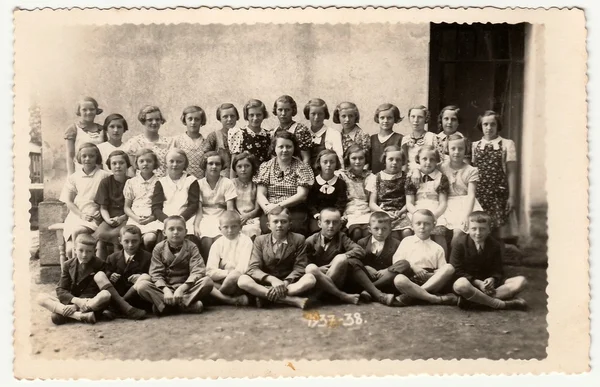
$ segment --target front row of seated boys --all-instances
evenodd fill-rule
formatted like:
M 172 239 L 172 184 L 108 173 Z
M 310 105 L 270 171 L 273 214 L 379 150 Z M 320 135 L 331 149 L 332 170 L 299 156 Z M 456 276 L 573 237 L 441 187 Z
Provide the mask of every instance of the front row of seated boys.
M 123 250 L 110 255 L 105 262 L 94 256 L 95 241 L 90 235 L 80 234 L 76 239 L 73 258 L 64 264 L 56 292 L 58 297 L 41 295 L 38 303 L 52 312 L 52 321 L 59 325 L 72 319 L 94 324 L 98 319 L 111 320 L 118 316 L 135 320 L 145 318 L 150 310 L 158 317 L 179 312 L 201 313 L 206 302 L 213 304 L 248 305 L 253 302 L 260 308 L 273 302 L 308 309 L 316 299 L 336 299 L 349 304 L 374 301 L 385 305 L 402 307 L 419 304 L 457 305 L 462 308 L 527 309 L 527 302 L 515 296 L 526 286 L 525 277 L 504 278 L 502 263 L 502 245 L 490 236 L 490 216 L 478 210 L 469 216 L 469 232 L 453 244 L 449 263 L 445 261 L 443 249 L 429 238 L 436 222 L 430 210 L 416 210 L 412 220 L 414 235 L 399 242 L 391 236 L 391 219 L 387 213 L 377 211 L 371 215 L 369 226 L 371 235 L 355 243 L 340 231 L 342 224 L 340 211 L 333 209 L 324 209 L 318 218 L 321 231 L 305 239 L 302 235 L 290 232 L 290 212 L 277 206 L 267 217 L 271 234 L 258 236 L 254 242 L 242 233 L 240 215 L 233 211 L 226 211 L 220 218 L 220 228 L 222 235 L 211 248 L 206 265 L 195 244 L 187 239 L 185 220 L 179 216 L 170 216 L 164 222 L 165 240 L 155 247 L 151 257 L 141 247 L 141 231 L 135 226 L 125 226 L 119 235 Z

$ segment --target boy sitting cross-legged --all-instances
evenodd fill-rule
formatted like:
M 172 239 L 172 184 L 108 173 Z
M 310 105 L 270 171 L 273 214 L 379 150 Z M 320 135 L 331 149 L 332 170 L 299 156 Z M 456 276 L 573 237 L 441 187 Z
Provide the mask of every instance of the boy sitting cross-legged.
M 62 268 L 61 275 L 56 291 L 57 297 L 45 294 L 38 296 L 38 304 L 52 312 L 51 319 L 54 324 L 61 325 L 72 319 L 91 324 L 96 322 L 96 313 L 100 314 L 109 305 L 111 296 L 108 291 L 99 289 L 93 277 L 104 269 L 104 262 L 95 256 L 96 241 L 90 234 L 79 234 L 74 241 L 73 253 L 74 257 L 65 262 Z
M 257 297 L 257 305 L 262 307 L 264 298 L 272 302 L 287 304 L 304 309 L 308 307 L 308 298 L 302 297 L 315 286 L 316 280 L 314 276 L 305 272 L 308 261 L 306 252 L 305 239 L 301 234 L 290 232 L 290 212 L 287 208 L 276 207 L 268 213 L 268 225 L 271 233 L 259 236 L 255 240 L 247 272 L 239 278 L 238 285 L 241 289 Z
M 134 225 L 126 225 L 121 228 L 119 238 L 119 243 L 123 246 L 123 250 L 114 253 L 108 256 L 106 262 L 104 271 L 105 276 L 98 275 L 96 281 L 101 289 L 107 285 L 107 283 L 111 283 L 118 294 L 130 305 L 143 309 L 148 309 L 153 305 L 141 299 L 133 286 L 142 275 L 148 273 L 151 260 L 151 254 L 142 248 L 142 234 L 140 228 Z M 120 312 L 114 301 L 115 297 L 112 297 L 111 307 L 105 313 Z M 142 315 L 135 309 L 125 311 L 124 317 L 131 318 L 137 314 Z
M 368 228 L 371 235 L 358 241 L 358 245 L 365 250 L 365 258 L 361 261 L 351 259 L 350 263 L 353 269 L 353 279 L 363 290 L 360 295 L 361 301 L 369 302 L 373 299 L 385 305 L 393 306 L 394 300 L 394 295 L 397 291 L 394 285 L 394 277 L 411 269 L 407 261 L 400 261 L 393 264 L 393 256 L 401 242 L 391 236 L 392 228 L 392 218 L 386 212 L 378 211 L 370 215 Z
M 482 211 L 475 211 L 468 217 L 468 235 L 462 235 L 453 244 L 450 261 L 455 268 L 455 278 L 459 278 L 453 284 L 454 291 L 459 295 L 458 306 L 465 309 L 480 305 L 494 309 L 515 309 L 524 310 L 528 307 L 526 301 L 520 298 L 513 298 L 525 288 L 526 280 L 523 276 L 519 276 L 505 279 L 502 264 L 502 250 L 500 242 L 491 237 L 490 216 Z
M 306 240 L 306 244 L 309 264 L 306 268 L 306 272 L 313 275 L 316 279 L 318 288 L 338 298 L 345 303 L 352 304 L 357 304 L 359 300 L 359 294 L 349 294 L 341 290 L 346 279 L 349 259 L 362 259 L 364 255 L 364 250 L 343 233 L 340 232 L 342 223 L 340 210 L 334 208 L 327 208 L 320 211 L 318 222 L 321 231 L 312 235 Z
M 403 294 L 395 298 L 397 306 L 406 306 L 413 305 L 421 301 L 431 304 L 457 305 L 457 296 L 446 290 L 451 282 L 454 272 L 454 268 L 446 262 L 443 248 L 429 238 L 435 225 L 435 219 L 433 213 L 426 209 L 420 209 L 413 212 L 412 225 L 415 235 L 403 239 L 393 258 L 394 263 L 404 260 L 410 264 L 410 270 L 404 274 L 398 274 L 394 279 L 394 284 Z M 447 293 L 442 295 L 439 293 Z
M 142 275 L 133 286 L 142 298 L 153 303 L 153 311 L 158 316 L 173 312 L 177 310 L 188 313 L 201 313 L 203 309 L 202 298 L 208 296 L 214 286 L 212 280 L 206 276 L 205 264 L 196 245 L 185 237 L 187 233 L 185 220 L 181 215 L 168 216 L 164 221 L 164 232 L 167 239 L 155 245 L 150 266 L 149 275 Z
M 241 275 L 246 272 L 253 247 L 253 243 L 251 238 L 241 232 L 242 228 L 241 219 L 240 215 L 235 211 L 225 211 L 219 218 L 219 229 L 223 236 L 217 239 L 211 246 L 207 263 L 207 274 L 214 281 L 214 286 L 210 294 L 216 300 L 221 303 L 233 305 L 248 305 L 249 301 L 247 295 L 241 293 L 237 283 Z

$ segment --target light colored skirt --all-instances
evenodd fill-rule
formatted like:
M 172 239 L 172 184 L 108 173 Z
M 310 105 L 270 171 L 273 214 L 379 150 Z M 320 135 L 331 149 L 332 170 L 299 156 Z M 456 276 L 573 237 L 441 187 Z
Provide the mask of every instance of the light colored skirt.
M 249 219 L 242 227 L 241 232 L 251 238 L 261 235 L 260 218 L 261 217 L 254 217 L 256 218 Z
M 452 196 L 448 197 L 448 207 L 443 215 L 446 220 L 446 228 L 451 230 L 456 229 L 462 230 L 465 234 L 468 230 L 468 224 L 465 223 L 468 213 L 475 211 L 482 211 L 482 208 L 476 199 L 472 211 L 467 212 L 468 200 L 468 195 L 462 196 Z
M 73 213 L 69 212 L 63 223 L 64 225 L 63 231 L 63 235 L 65 242 L 70 240 L 74 231 L 79 228 L 83 226 L 89 228 L 92 232 L 97 230 L 98 226 L 101 223 L 98 221 L 88 222 L 82 219 Z
M 438 201 L 427 199 L 422 199 L 417 201 L 415 207 L 418 209 L 426 209 L 432 212 L 436 210 L 439 205 Z M 436 221 L 436 226 L 446 226 L 447 222 L 444 212 Z M 413 214 L 408 214 L 409 219 L 412 221 Z
M 156 220 L 147 224 L 143 225 L 141 225 L 130 218 L 129 218 L 127 222 L 127 225 L 134 225 L 140 228 L 142 235 L 144 234 L 151 233 L 155 233 L 159 230 L 162 230 L 163 226 L 161 222 Z
M 124 223 L 114 228 L 104 221 L 98 226 L 97 230 L 96 230 L 93 235 L 95 239 L 110 243 L 119 243 L 120 231 L 126 223 Z
M 203 216 L 200 222 L 199 229 L 199 234 L 201 238 L 204 237 L 214 238 L 222 234 L 219 228 L 219 218 L 221 213 L 213 215 L 203 215 Z M 188 228 L 188 235 L 190 232 Z M 192 218 L 195 219 L 195 217 Z

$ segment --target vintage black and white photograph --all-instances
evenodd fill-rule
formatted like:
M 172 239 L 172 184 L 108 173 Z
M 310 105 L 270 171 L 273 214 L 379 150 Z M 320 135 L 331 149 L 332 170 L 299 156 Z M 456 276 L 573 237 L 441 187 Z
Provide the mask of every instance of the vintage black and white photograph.
M 29 178 L 17 185 L 25 195 L 17 195 L 29 223 L 14 232 L 29 249 L 28 262 L 20 265 L 25 313 L 27 336 L 19 354 L 35 361 L 291 360 L 282 366 L 293 373 L 295 360 L 531 360 L 543 362 L 550 356 L 549 305 L 553 296 L 548 268 L 557 260 L 572 260 L 573 276 L 587 277 L 587 212 L 579 218 L 578 201 L 587 198 L 587 180 L 564 197 L 549 164 L 560 148 L 564 157 L 576 148 L 561 149 L 562 133 L 548 123 L 551 111 L 549 98 L 559 95 L 548 66 L 555 24 L 545 24 L 543 11 L 520 14 L 481 10 L 472 16 L 413 9 L 329 9 L 204 9 L 170 10 L 43 10 L 15 12 L 16 140 L 28 154 Z M 585 83 L 571 97 L 584 126 L 569 128 L 585 159 Z M 583 41 L 569 41 L 572 52 L 585 52 L 585 32 L 576 10 L 562 10 L 564 19 Z M 572 240 L 585 255 L 570 257 L 549 254 L 550 242 Z M 571 158 L 562 165 L 565 179 L 587 176 L 586 166 Z M 576 231 L 573 236 L 548 232 L 551 221 Z M 588 327 L 586 307 L 570 317 Z M 569 67 L 585 82 L 585 58 L 578 59 L 581 67 Z M 573 205 L 572 220 L 555 208 Z M 587 292 L 575 299 L 587 302 Z

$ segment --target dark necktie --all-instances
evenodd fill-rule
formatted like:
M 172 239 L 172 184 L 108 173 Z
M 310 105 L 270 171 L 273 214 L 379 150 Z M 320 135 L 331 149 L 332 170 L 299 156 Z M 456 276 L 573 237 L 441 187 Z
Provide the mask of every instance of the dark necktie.
M 422 178 L 422 182 L 425 183 L 427 183 L 429 181 L 434 181 L 434 179 L 428 175 L 424 175 Z

